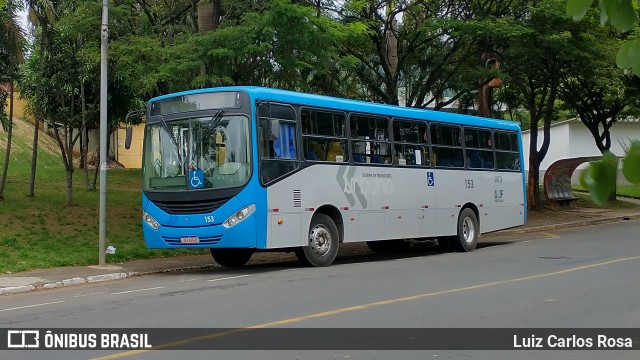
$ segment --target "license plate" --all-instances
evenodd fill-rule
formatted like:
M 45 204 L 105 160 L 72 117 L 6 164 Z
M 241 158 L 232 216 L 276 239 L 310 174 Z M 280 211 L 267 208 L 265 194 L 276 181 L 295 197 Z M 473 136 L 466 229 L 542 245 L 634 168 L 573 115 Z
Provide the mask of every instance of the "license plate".
M 199 243 L 200 241 L 198 236 L 189 236 L 185 237 L 181 237 L 181 243 L 184 244 L 192 244 Z

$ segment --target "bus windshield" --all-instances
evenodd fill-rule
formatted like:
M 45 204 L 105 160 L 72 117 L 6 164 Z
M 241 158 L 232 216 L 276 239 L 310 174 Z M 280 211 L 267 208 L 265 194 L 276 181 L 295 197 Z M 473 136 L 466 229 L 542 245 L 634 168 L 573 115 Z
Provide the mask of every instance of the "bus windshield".
M 188 117 L 166 122 L 162 116 L 153 119 L 159 121 L 147 124 L 145 132 L 143 179 L 143 189 L 150 191 L 196 191 L 204 189 L 215 189 L 242 186 L 247 182 L 251 175 L 249 129 L 249 118 L 243 115 L 226 115 L 219 111 L 213 115 L 205 117 Z

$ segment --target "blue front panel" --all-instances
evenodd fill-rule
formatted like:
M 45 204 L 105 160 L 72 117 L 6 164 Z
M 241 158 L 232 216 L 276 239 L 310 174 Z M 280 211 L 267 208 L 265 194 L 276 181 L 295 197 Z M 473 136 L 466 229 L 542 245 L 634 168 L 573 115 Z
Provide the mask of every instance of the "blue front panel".
M 187 214 L 168 214 L 160 209 L 143 195 L 144 210 L 154 218 L 161 226 L 156 231 L 143 220 L 142 224 L 145 241 L 148 248 L 255 248 L 264 249 L 266 245 L 266 211 L 264 201 L 255 201 L 265 196 L 256 196 L 256 193 L 245 188 L 242 192 L 211 213 L 191 215 Z M 228 218 L 239 210 L 250 204 L 256 204 L 255 212 L 236 225 L 230 228 L 226 228 L 221 224 Z M 182 243 L 183 238 L 198 238 L 199 242 L 195 243 Z M 252 192 L 254 196 L 244 195 Z M 261 193 L 265 190 L 258 187 Z
M 266 239 L 267 216 L 266 201 L 266 190 L 259 185 L 253 178 L 257 177 L 256 170 L 252 178 L 242 191 L 228 201 L 219 208 L 209 213 L 201 214 L 170 214 L 160 209 L 143 194 L 142 202 L 144 211 L 151 215 L 161 226 L 156 231 L 142 219 L 143 232 L 147 248 L 252 248 L 265 249 L 267 244 Z M 236 225 L 230 228 L 226 228 L 221 224 L 238 211 L 251 204 L 257 205 L 255 212 Z M 199 238 L 199 243 L 183 243 L 182 238 Z M 174 196 L 179 197 L 179 192 Z

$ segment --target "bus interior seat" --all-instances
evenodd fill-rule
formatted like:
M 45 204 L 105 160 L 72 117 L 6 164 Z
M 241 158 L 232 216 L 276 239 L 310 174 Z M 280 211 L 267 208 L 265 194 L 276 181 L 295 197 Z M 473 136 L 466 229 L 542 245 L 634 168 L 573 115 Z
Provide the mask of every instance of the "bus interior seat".
M 379 154 L 374 154 L 372 158 L 372 163 L 384 163 L 383 159 L 382 158 Z
M 362 154 L 356 153 L 354 153 L 353 156 L 354 162 L 359 163 L 364 163 L 364 160 Z
M 343 150 L 340 145 L 340 142 L 332 142 L 328 151 L 327 156 L 327 161 L 336 161 L 337 156 L 344 156 L 344 154 Z
M 485 167 L 484 162 L 484 161 L 480 155 L 477 151 L 473 151 L 469 157 L 467 157 L 467 162 L 469 163 L 469 167 L 477 169 Z
M 314 152 L 316 156 L 315 160 L 325 160 L 326 158 L 326 154 L 325 149 L 323 145 L 318 143 L 315 143 L 312 148 L 312 152 Z
M 318 157 L 314 151 L 309 151 L 308 153 L 307 151 L 306 159 L 309 160 L 318 160 Z

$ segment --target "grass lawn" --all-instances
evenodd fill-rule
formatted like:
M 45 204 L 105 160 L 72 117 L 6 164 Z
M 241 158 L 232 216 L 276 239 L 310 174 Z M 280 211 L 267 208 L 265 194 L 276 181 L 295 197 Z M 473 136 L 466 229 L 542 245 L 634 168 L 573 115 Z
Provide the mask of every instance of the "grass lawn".
M 31 151 L 28 137 L 18 136 L 14 138 L 7 182 L 4 191 L 4 200 L 0 202 L 0 273 L 12 273 L 37 268 L 97 264 L 99 241 L 99 191 L 89 192 L 84 189 L 84 173 L 78 169 L 74 174 L 73 206 L 66 206 L 66 180 L 61 158 L 55 145 L 41 134 L 42 141 L 39 148 L 39 155 L 34 198 L 27 198 L 29 182 Z M 173 256 L 184 254 L 204 253 L 204 250 L 148 250 L 144 243 L 141 224 L 141 170 L 112 169 L 107 171 L 107 197 L 106 246 L 112 245 L 117 248 L 116 255 L 106 255 L 107 263 L 115 263 L 133 259 Z M 0 130 L 0 168 L 4 160 L 6 133 Z M 22 131 L 28 133 L 28 129 L 18 129 L 18 134 Z
M 640 198 L 640 185 L 625 185 L 623 186 L 617 186 L 616 189 L 616 194 L 619 196 L 624 196 L 629 197 Z M 579 185 L 572 185 L 573 189 L 577 191 L 586 192 L 584 188 Z
M 616 191 L 617 195 L 624 196 L 639 198 L 640 198 L 640 185 L 628 185 L 624 186 L 618 186 Z

